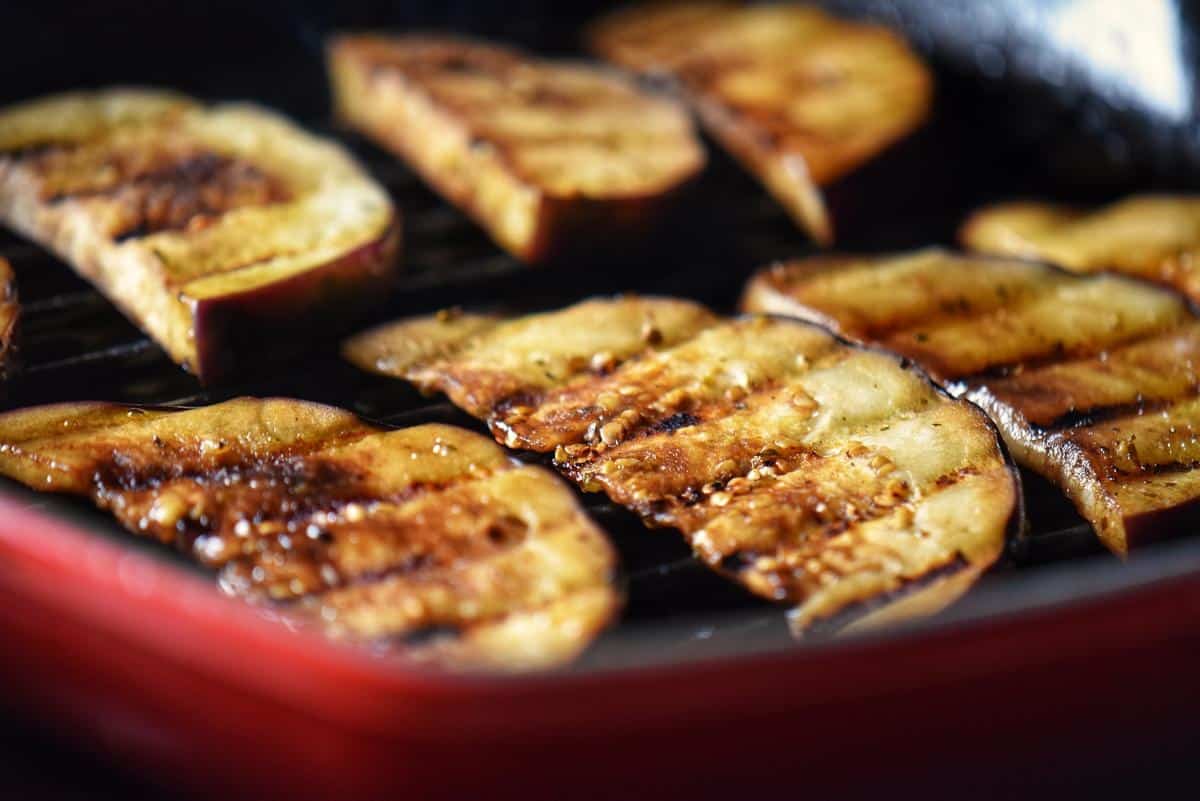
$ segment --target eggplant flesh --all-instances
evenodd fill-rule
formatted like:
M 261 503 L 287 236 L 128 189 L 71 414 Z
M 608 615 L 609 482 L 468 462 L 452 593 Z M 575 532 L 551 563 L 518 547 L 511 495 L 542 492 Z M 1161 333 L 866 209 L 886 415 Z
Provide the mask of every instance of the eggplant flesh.
M 795 632 L 853 622 L 861 625 L 933 613 L 961 595 L 997 558 L 1022 517 L 1018 481 L 987 418 L 970 404 L 954 401 L 892 355 L 845 343 L 813 324 L 765 317 L 722 318 L 687 300 L 620 297 L 589 300 L 563 310 L 515 318 L 458 314 L 405 320 L 358 335 L 345 345 L 346 356 L 361 368 L 411 381 L 424 390 L 445 392 L 454 403 L 485 422 L 508 447 L 552 454 L 557 467 L 589 491 L 600 491 L 639 514 L 648 525 L 678 528 L 703 562 L 760 596 L 788 604 Z
M 626 77 L 588 64 L 538 59 L 512 48 L 467 39 L 432 36 L 343 35 L 330 40 L 328 62 L 336 109 L 342 119 L 406 161 L 443 195 L 469 213 L 500 245 L 526 262 L 560 261 L 620 242 L 630 243 L 648 233 L 705 163 L 705 154 L 687 114 L 674 100 L 647 92 Z
M 646 4 L 619 11 L 596 22 L 588 33 L 592 51 L 620 66 L 667 81 L 690 104 L 711 134 L 754 174 L 815 241 L 826 245 L 834 238 L 834 227 L 820 189 L 857 168 L 918 128 L 928 116 L 932 99 L 932 78 L 927 68 L 901 38 L 884 27 L 842 21 L 815 8 L 796 4 L 750 4 L 687 2 Z
M 0 256 L 0 382 L 11 374 L 16 350 L 16 338 L 20 315 L 20 308 L 14 275 L 8 261 Z

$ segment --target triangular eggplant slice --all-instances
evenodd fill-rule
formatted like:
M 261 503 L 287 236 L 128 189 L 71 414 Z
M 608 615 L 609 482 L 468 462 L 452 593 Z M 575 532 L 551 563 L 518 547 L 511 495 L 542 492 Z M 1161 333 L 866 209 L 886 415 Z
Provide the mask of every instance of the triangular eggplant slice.
M 620 595 L 614 587 L 615 555 L 604 534 L 584 514 L 569 488 L 550 472 L 515 462 L 486 437 L 453 426 L 429 425 L 387 431 L 368 426 L 346 411 L 300 401 L 244 398 L 188 411 L 147 410 L 101 403 L 53 405 L 0 414 L 0 473 L 39 490 L 89 496 L 135 533 L 172 544 L 219 573 L 222 587 L 236 596 L 271 605 L 285 615 L 350 640 L 371 642 L 416 659 L 454 668 L 531 669 L 554 666 L 574 658 L 619 611 Z
M 1048 261 L 1076 273 L 1111 271 L 1171 287 L 1200 303 L 1200 197 L 1181 195 L 1139 195 L 1090 211 L 1056 204 L 1033 202 L 1004 203 L 981 209 L 969 217 L 959 233 L 963 245 L 971 250 Z
M 839 20 L 813 7 L 780 3 L 749 5 L 726 3 L 687 2 L 638 5 L 604 18 L 593 26 L 588 37 L 593 50 L 615 64 L 666 80 L 677 87 L 715 137 L 758 178 L 814 240 L 825 245 L 833 240 L 833 229 L 820 188 L 855 169 L 922 125 L 931 106 L 932 80 L 927 68 L 898 36 L 881 27 Z
M 898 256 L 832 256 L 781 264 L 762 272 L 749 283 L 743 302 L 744 309 L 817 320 L 854 339 L 879 344 L 913 359 L 951 390 L 983 407 L 996 420 L 1016 460 L 1056 483 L 1069 496 L 1106 546 L 1121 555 L 1148 541 L 1190 532 L 1200 515 L 1200 323 L 1182 298 L 1167 290 L 1118 276 L 1077 276 L 1044 264 L 1002 258 L 958 255 L 936 248 Z
M 513 447 L 552 454 L 558 468 L 590 491 L 602 491 L 652 524 L 682 530 L 701 560 L 763 597 L 790 604 L 793 629 L 911 617 L 936 611 L 960 596 L 997 558 L 1022 519 L 1019 483 L 991 424 L 976 407 L 950 398 L 894 356 L 846 343 L 810 323 L 757 316 L 727 320 L 685 300 L 625 297 L 590 300 L 560 311 L 510 319 L 454 314 L 403 321 L 356 336 L 345 345 L 348 358 L 365 369 L 406 379 L 426 390 L 444 391 L 458 406 L 487 422 L 497 439 Z
M 0 221 L 53 251 L 103 292 L 183 366 L 208 383 L 298 344 L 376 301 L 390 285 L 398 242 L 397 215 L 385 193 L 339 145 L 308 134 L 273 112 L 246 103 L 206 107 L 177 95 L 139 90 L 114 90 L 53 96 L 0 110 Z
M 464 39 L 426 35 L 395 36 L 347 35 L 332 39 L 327 53 L 336 109 L 344 120 L 405 160 L 442 194 L 469 213 L 503 248 L 530 263 L 581 255 L 631 241 L 646 233 L 705 162 L 705 154 L 686 112 L 673 100 L 646 92 L 626 77 L 590 64 L 538 59 L 513 48 Z

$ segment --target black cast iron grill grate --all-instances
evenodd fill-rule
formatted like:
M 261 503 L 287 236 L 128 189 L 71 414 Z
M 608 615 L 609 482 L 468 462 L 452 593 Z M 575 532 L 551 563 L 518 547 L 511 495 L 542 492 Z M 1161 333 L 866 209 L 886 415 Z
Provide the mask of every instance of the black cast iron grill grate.
M 344 131 L 315 124 L 348 143 L 394 197 L 403 217 L 405 270 L 390 300 L 373 322 L 451 305 L 526 308 L 559 307 L 591 294 L 631 290 L 690 296 L 729 312 L 749 272 L 772 260 L 801 255 L 810 247 L 783 212 L 746 177 L 711 148 L 713 161 L 684 212 L 667 224 L 653 245 L 618 262 L 529 270 L 495 247 L 465 216 L 430 192 L 398 161 Z M 339 359 L 335 335 L 301 361 L 278 366 L 239 383 L 210 389 L 201 387 L 89 285 L 39 247 L 0 232 L 0 253 L 13 263 L 23 310 L 20 345 L 22 369 L 3 390 L 2 409 L 73 400 L 101 400 L 134 404 L 196 406 L 244 395 L 291 397 L 338 405 L 379 423 L 402 426 L 438 420 L 486 432 L 480 424 L 441 399 L 426 398 L 399 381 L 368 375 Z M 701 566 L 674 531 L 645 529 L 633 514 L 597 496 L 580 494 L 588 511 L 612 537 L 619 551 L 628 600 L 623 618 L 584 658 L 585 667 L 722 656 L 790 644 L 783 612 Z M 1098 552 L 1094 536 L 1054 489 L 1027 475 L 1028 506 L 1033 523 L 1030 540 L 986 581 L 1001 585 L 1016 571 Z M 0 488 L 46 511 L 82 517 L 88 528 L 200 570 L 188 558 L 133 536 L 82 500 L 34 494 L 6 482 Z

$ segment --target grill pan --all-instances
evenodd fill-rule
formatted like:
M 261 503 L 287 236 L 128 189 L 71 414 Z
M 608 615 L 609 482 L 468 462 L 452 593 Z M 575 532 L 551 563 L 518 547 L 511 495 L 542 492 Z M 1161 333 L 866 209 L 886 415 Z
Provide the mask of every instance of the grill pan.
M 631 786 L 643 792 L 768 787 L 795 769 L 809 788 L 871 792 L 900 781 L 931 788 L 1023 759 L 1022 779 L 1044 781 L 1063 770 L 1104 775 L 1104 754 L 1168 753 L 1200 710 L 1194 679 L 1200 655 L 1200 542 L 1186 540 L 1149 549 L 1128 566 L 1109 557 L 1057 489 L 1025 474 L 1031 533 L 964 601 L 932 620 L 845 640 L 791 640 L 782 613 L 700 566 L 674 532 L 646 530 L 632 514 L 596 496 L 580 496 L 619 549 L 628 603 L 621 621 L 567 671 L 523 678 L 454 677 L 421 672 L 394 658 L 292 632 L 218 593 L 210 577 L 179 554 L 133 537 L 87 503 L 0 485 L 0 635 L 10 650 L 0 669 L 8 684 L 2 698 L 25 718 L 158 783 L 195 792 L 287 792 L 293 797 L 447 794 L 486 788 L 494 794 L 605 796 Z M 804 255 L 810 247 L 778 207 L 710 143 L 711 168 L 653 244 L 619 259 L 531 271 L 501 252 L 464 216 L 431 193 L 395 159 L 325 120 L 309 118 L 306 126 L 346 142 L 393 195 L 403 215 L 405 271 L 375 322 L 449 305 L 526 310 L 562 306 L 589 294 L 625 291 L 686 295 L 728 312 L 749 273 L 771 260 Z M 0 233 L 0 253 L 14 263 L 22 303 L 21 374 L 5 387 L 0 409 L 79 399 L 193 407 L 241 395 L 294 397 L 342 406 L 384 426 L 446 422 L 486 431 L 443 399 L 422 397 L 403 383 L 362 373 L 338 358 L 335 334 L 301 362 L 279 364 L 232 385 L 203 389 L 86 283 L 35 245 Z M 947 240 L 970 192 L 955 165 L 964 121 L 940 114 L 926 131 L 830 191 L 849 249 L 896 248 Z M 536 775 L 538 788 L 514 779 Z

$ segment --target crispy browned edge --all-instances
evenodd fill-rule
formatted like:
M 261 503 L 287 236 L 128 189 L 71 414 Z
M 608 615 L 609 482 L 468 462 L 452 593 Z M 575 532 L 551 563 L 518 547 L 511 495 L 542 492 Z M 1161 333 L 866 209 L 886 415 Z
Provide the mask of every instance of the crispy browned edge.
M 707 157 L 701 148 L 701 158 L 692 174 L 677 182 L 648 188 L 644 192 L 601 199 L 572 196 L 557 196 L 538 191 L 535 232 L 525 248 L 510 251 L 522 261 L 532 265 L 541 265 L 594 254 L 596 250 L 612 250 L 646 236 L 666 214 L 694 189 L 707 162 Z M 422 163 L 405 132 L 396 128 L 383 129 L 370 128 L 346 114 L 339 99 L 337 81 L 332 81 L 335 113 L 343 124 L 360 131 L 400 158 L 442 196 L 463 210 L 490 235 L 491 222 L 479 207 L 472 193 L 458 192 L 435 170 L 429 169 Z M 325 46 L 327 71 L 332 72 L 339 61 L 354 69 L 362 69 L 362 46 L 357 40 L 365 34 L 344 31 L 329 38 Z M 464 37 L 429 34 L 441 40 L 459 42 L 465 48 L 477 43 Z M 515 179 L 528 186 L 534 187 L 505 159 L 505 167 Z M 524 51 L 511 47 L 513 53 L 526 58 Z M 500 146 L 496 151 L 503 159 L 504 149 Z M 444 107 L 440 113 L 450 115 Z

